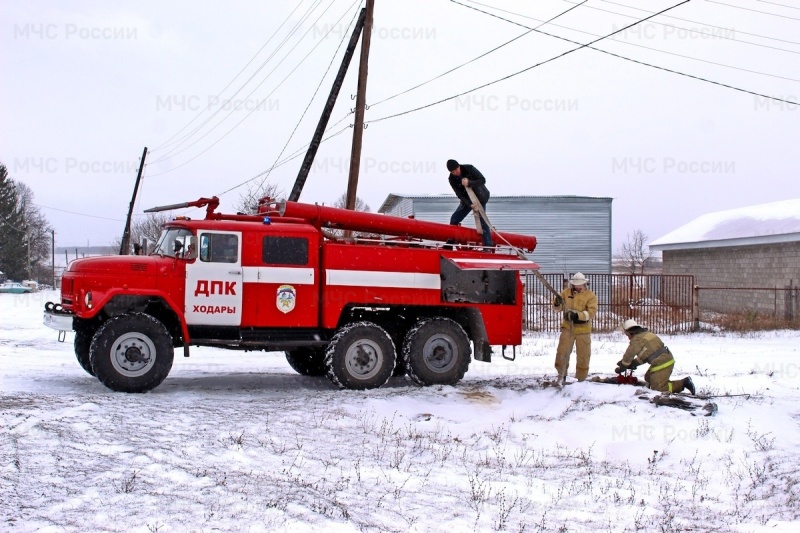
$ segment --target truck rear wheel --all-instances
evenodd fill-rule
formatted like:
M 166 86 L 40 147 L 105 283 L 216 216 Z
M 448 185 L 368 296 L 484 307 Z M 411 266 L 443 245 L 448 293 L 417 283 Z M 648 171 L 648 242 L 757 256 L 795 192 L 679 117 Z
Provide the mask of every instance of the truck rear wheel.
M 173 363 L 174 351 L 169 333 L 165 326 L 152 316 L 142 313 L 130 313 L 111 318 L 102 325 L 93 338 L 90 351 L 91 367 L 99 380 L 110 389 L 121 392 L 144 392 L 158 386 L 167 376 Z
M 74 341 L 74 349 L 77 360 L 82 368 L 91 376 L 95 376 L 91 366 L 90 353 L 90 347 L 92 339 L 92 335 L 85 332 L 76 331 Z
M 346 325 L 334 335 L 326 351 L 325 362 L 329 379 L 340 388 L 359 390 L 376 388 L 385 384 L 391 376 L 396 364 L 396 352 L 394 344 L 387 332 L 379 326 L 370 322 L 360 322 Z
M 302 347 L 285 352 L 287 360 L 291 368 L 301 375 L 314 377 L 319 376 L 324 376 L 326 373 L 325 360 L 325 348 Z
M 420 320 L 406 335 L 403 346 L 403 356 L 407 373 L 411 380 L 420 385 L 430 385 L 439 384 L 452 385 L 461 380 L 468 369 L 471 357 L 471 348 L 469 338 L 463 328 L 452 319 L 439 317 Z

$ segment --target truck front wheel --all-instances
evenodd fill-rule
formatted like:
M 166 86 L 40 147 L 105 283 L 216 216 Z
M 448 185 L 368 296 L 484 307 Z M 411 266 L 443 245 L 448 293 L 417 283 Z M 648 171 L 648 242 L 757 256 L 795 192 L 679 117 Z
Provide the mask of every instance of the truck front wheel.
M 372 322 L 359 322 L 345 326 L 334 335 L 326 351 L 325 362 L 329 379 L 340 388 L 360 390 L 377 388 L 385 384 L 391 376 L 396 364 L 396 351 L 392 339 L 384 329 Z
M 285 352 L 287 361 L 292 369 L 304 376 L 324 376 L 326 373 L 325 360 L 325 348 L 303 347 Z
M 110 389 L 121 392 L 144 392 L 158 386 L 167 376 L 172 366 L 174 354 L 172 340 L 166 327 L 152 316 L 142 313 L 130 313 L 111 318 L 102 325 L 93 338 L 90 350 L 91 366 L 97 378 Z
M 448 318 L 439 317 L 420 320 L 406 335 L 403 346 L 403 356 L 407 373 L 411 380 L 420 385 L 432 385 L 436 384 L 451 385 L 461 380 L 468 369 L 471 357 L 471 348 L 469 338 L 463 328 L 456 322 Z

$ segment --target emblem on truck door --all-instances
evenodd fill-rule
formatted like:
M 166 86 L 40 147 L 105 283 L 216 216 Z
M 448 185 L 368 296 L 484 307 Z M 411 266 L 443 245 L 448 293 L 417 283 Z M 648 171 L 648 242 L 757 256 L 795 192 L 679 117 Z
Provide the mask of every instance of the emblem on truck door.
M 295 308 L 296 300 L 296 291 L 294 287 L 290 285 L 280 285 L 277 290 L 276 305 L 279 311 L 285 313 L 289 313 Z

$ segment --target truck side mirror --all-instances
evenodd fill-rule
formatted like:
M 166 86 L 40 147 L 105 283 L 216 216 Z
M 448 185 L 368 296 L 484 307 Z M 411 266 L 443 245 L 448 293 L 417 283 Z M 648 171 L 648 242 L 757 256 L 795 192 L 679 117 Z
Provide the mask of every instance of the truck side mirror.
M 184 254 L 184 258 L 191 260 L 197 258 L 197 237 L 192 235 L 189 239 L 187 248 Z

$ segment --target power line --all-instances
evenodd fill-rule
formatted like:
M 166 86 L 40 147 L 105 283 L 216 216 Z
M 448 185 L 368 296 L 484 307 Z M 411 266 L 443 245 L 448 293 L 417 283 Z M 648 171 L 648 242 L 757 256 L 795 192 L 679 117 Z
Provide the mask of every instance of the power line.
M 694 75 L 681 72 L 675 70 L 634 59 L 591 46 L 585 46 L 591 49 L 617 58 L 650 67 L 720 86 L 776 101 L 796 105 L 798 103 L 771 96 L 711 80 Z M 455 3 L 474 10 L 524 28 L 529 27 L 519 23 L 479 9 L 451 0 Z M 582 44 L 580 43 L 563 37 L 548 33 L 542 30 L 535 30 L 539 33 L 575 44 Z M 508 12 L 515 15 L 523 16 L 512 12 Z
M 730 37 L 723 35 L 717 35 L 712 33 L 708 33 L 691 28 L 686 28 L 669 24 L 653 21 L 649 22 L 653 24 L 685 31 L 709 37 L 733 41 L 739 43 L 782 51 L 795 54 L 800 54 L 800 51 L 791 50 L 748 41 L 741 40 L 734 37 Z M 622 16 L 635 19 L 635 16 L 617 12 L 593 6 L 586 6 L 587 8 L 603 12 Z M 564 0 L 568 2 L 570 0 Z
M 9 221 L 5 216 L 1 215 L 0 214 L 0 218 L 5 225 L 18 232 L 22 233 L 26 233 L 27 229 L 21 229 L 16 226 Z M 23 217 L 23 219 L 23 224 L 25 221 Z M 35 204 L 31 204 L 35 206 L 37 205 Z
M 276 168 L 280 167 L 286 164 L 300 156 L 303 155 L 308 145 L 298 150 L 286 158 L 251 178 L 235 186 L 228 189 L 216 196 L 221 196 L 258 178 L 270 172 Z M 348 125 L 331 135 L 321 140 L 320 143 L 321 144 L 337 136 L 351 128 L 353 125 Z
M 289 31 L 288 33 L 278 45 L 249 77 L 239 87 L 228 99 L 229 102 L 244 89 L 253 79 L 284 47 L 295 34 L 306 20 L 310 17 L 311 13 L 321 4 L 322 0 L 315 0 L 312 4 Z M 159 148 L 164 148 L 177 143 L 170 151 L 159 159 L 165 158 L 176 149 L 187 141 L 207 124 L 218 114 L 223 110 L 221 106 L 199 125 L 189 132 L 175 141 L 168 143 Z M 204 109 L 195 117 L 196 119 L 209 109 Z M 273 73 L 270 72 L 267 77 Z
M 121 222 L 125 221 L 121 219 L 116 219 L 91 215 L 84 213 L 75 212 L 52 207 L 46 206 L 39 204 L 32 204 L 37 207 L 70 214 L 92 218 L 113 221 L 117 222 Z
M 683 0 L 677 4 L 665 9 L 604 36 L 585 44 L 581 44 L 577 47 L 530 66 L 511 74 L 466 91 L 437 101 L 429 104 L 394 114 L 370 121 L 367 123 L 378 122 L 400 116 L 424 109 L 462 96 L 506 80 L 577 51 L 601 40 L 605 39 L 667 11 L 673 9 L 690 1 L 691 0 Z M 451 1 L 465 7 L 471 7 L 452 0 Z
M 626 41 L 612 40 L 615 42 L 626 45 L 640 48 L 695 61 L 755 74 L 791 81 L 800 82 L 800 79 L 797 79 L 734 66 L 681 54 Z M 524 18 L 537 21 L 538 19 L 478 2 L 473 0 L 467 0 L 474 4 L 479 5 Z M 461 5 L 525 28 L 529 27 L 496 15 L 453 0 L 451 2 Z M 553 26 L 589 35 L 593 37 L 598 37 L 598 35 L 593 33 L 561 25 L 553 24 Z M 537 32 L 573 43 L 580 44 L 576 41 L 574 41 L 539 30 Z
M 547 24 L 578 7 L 586 3 L 588 0 L 583 1 L 543 22 L 534 28 L 532 28 L 527 31 L 472 59 L 417 85 L 388 97 L 384 99 L 369 105 L 368 107 L 373 107 L 419 88 L 445 76 L 498 50 L 528 35 L 537 29 Z
M 220 97 L 245 70 L 273 39 L 302 4 L 304 0 L 301 0 L 296 6 L 267 40 L 248 62 L 228 83 L 224 88 L 217 93 L 216 98 L 219 99 Z M 202 110 L 188 123 L 182 128 L 156 148 L 151 151 L 153 152 L 169 145 L 172 140 L 187 128 L 206 111 Z
M 196 155 L 183 163 L 171 169 L 152 175 L 159 176 L 171 172 L 189 163 L 202 155 L 216 145 L 248 118 L 271 96 L 281 87 L 286 80 L 294 74 L 297 70 L 324 41 L 322 38 L 291 71 L 274 87 L 272 91 L 257 103 L 242 119 L 215 141 Z M 191 144 L 175 154 L 176 155 L 187 150 L 196 144 L 208 135 L 218 126 L 234 112 L 237 108 L 202 136 Z M 252 95 L 266 79 L 265 79 L 248 94 L 246 98 Z M 348 13 L 349 9 L 337 20 L 337 24 Z M 334 24 L 325 35 L 326 36 L 332 32 L 336 25 Z M 161 161 L 165 158 L 164 157 L 162 158 L 150 164 L 154 164 Z M 311 27 L 306 33 L 311 30 Z
M 774 2 L 772 2 L 765 0 L 756 0 L 763 3 L 766 3 L 792 9 L 800 9 L 800 7 L 791 6 Z
M 336 57 L 343 44 L 348 38 L 350 29 L 356 21 L 359 11 L 356 10 L 352 19 L 345 31 L 342 32 L 342 38 L 333 55 L 319 83 L 313 93 L 312 96 L 286 142 L 273 163 L 273 167 L 280 159 L 291 141 L 318 93 L 333 64 Z M 269 177 L 271 170 L 267 172 L 263 181 L 266 181 Z M 357 3 L 361 1 L 357 0 L 350 6 L 350 10 Z
M 178 144 L 152 163 L 156 163 L 166 159 L 172 155 L 177 155 L 182 153 L 196 144 L 208 135 L 241 107 L 237 105 L 224 117 L 199 138 L 181 150 L 176 152 L 177 149 L 186 142 L 206 125 L 218 114 L 224 109 L 221 106 L 197 127 L 182 138 Z M 294 34 L 305 19 L 296 23 L 295 27 L 279 46 L 256 71 L 242 85 L 230 98 L 235 97 L 261 70 Z M 313 28 L 313 24 L 303 35 L 300 39 L 267 75 L 250 93 L 245 96 L 245 99 L 249 98 L 264 82 L 266 82 L 282 63 L 286 60 L 302 41 L 302 38 Z M 314 23 L 315 25 L 330 8 L 336 0 L 332 0 Z M 322 0 L 318 0 L 314 7 L 319 4 Z M 312 11 L 310 10 L 307 15 Z
M 678 20 L 695 24 L 700 24 L 712 28 L 720 29 L 729 31 L 732 30 L 737 33 L 761 38 L 771 40 L 793 44 L 800 44 L 799 42 L 748 32 L 735 28 L 727 28 L 689 19 L 673 16 L 675 15 L 663 15 L 663 18 Z M 609 0 L 600 0 L 606 3 L 649 13 L 649 10 L 627 5 Z
M 767 15 L 794 20 L 800 20 L 800 18 L 792 17 L 784 15 L 768 12 L 747 8 L 713 0 L 706 0 L 707 2 L 722 5 L 729 7 L 740 9 Z

